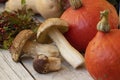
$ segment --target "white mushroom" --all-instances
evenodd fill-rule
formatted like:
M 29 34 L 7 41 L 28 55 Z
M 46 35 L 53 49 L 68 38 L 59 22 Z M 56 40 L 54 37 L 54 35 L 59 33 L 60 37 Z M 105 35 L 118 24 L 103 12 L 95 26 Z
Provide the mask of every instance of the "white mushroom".
M 34 40 L 34 35 L 35 35 L 33 31 L 29 30 L 24 30 L 22 31 L 17 35 L 13 41 L 13 42 L 11 46 L 10 51 L 12 55 L 12 59 L 17 62 L 18 60 L 19 62 L 20 57 L 26 54 L 27 55 L 28 55 L 34 58 L 36 56 L 40 54 L 43 54 L 47 56 L 51 56 L 55 57 L 59 56 L 59 52 L 56 46 L 52 44 L 48 45 L 50 44 L 42 44 L 35 42 L 37 41 L 32 40 L 32 37 Z
M 8 0 L 5 5 L 5 10 L 13 11 L 17 11 L 18 9 L 22 9 L 22 7 L 21 0 Z M 26 0 L 26 5 L 27 9 L 32 9 L 35 13 L 39 13 L 38 12 L 36 9 L 36 5 L 35 4 L 36 0 Z
M 37 11 L 45 18 L 59 17 L 60 17 L 63 12 L 63 8 L 62 4 L 63 0 L 36 0 L 36 5 L 35 3 Z
M 59 18 L 52 18 L 45 20 L 40 26 L 38 29 L 37 34 L 37 41 L 41 43 L 45 43 L 50 41 L 52 39 L 56 44 L 61 54 L 65 60 L 75 68 L 76 68 L 83 64 L 84 63 L 84 59 L 82 55 L 74 48 L 70 45 L 70 44 L 65 38 L 62 34 L 63 33 L 67 31 L 68 30 L 68 26 L 67 22 L 66 22 L 63 20 Z
M 26 1 L 26 5 L 27 9 L 32 9 L 34 13 L 36 13 L 41 14 L 44 18 L 59 17 L 60 17 L 63 12 L 63 8 L 64 9 L 62 4 L 63 0 L 24 0 Z M 8 0 L 5 5 L 5 10 L 12 11 L 17 11 L 18 9 L 22 9 L 22 7 L 21 0 Z

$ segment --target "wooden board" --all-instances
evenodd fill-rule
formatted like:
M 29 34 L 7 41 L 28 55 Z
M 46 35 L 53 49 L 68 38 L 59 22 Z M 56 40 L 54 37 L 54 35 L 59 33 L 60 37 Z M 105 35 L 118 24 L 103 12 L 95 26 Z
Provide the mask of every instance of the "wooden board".
M 24 67 L 21 63 L 15 63 L 12 59 L 10 54 L 8 50 L 1 50 L 0 48 L 0 80 L 34 80 L 32 76 L 30 74 Z
M 93 80 L 87 71 L 84 66 L 83 66 L 78 69 L 77 70 L 72 68 L 69 64 L 64 61 L 63 63 L 62 61 L 62 69 L 60 71 L 56 72 L 54 72 L 46 74 L 40 74 L 36 72 L 33 68 L 32 63 L 32 59 L 22 59 L 22 64 L 20 63 L 16 63 L 11 59 L 11 55 L 10 55 L 9 51 L 5 50 L 0 50 L 0 80 Z
M 54 72 L 46 74 L 40 74 L 36 72 L 33 68 L 32 63 L 33 60 L 28 58 L 29 59 L 22 59 L 22 62 L 24 65 L 34 77 L 35 79 L 40 80 L 93 80 L 86 69 L 85 68 L 84 66 L 83 66 L 78 69 L 73 69 L 73 67 L 71 67 L 68 63 L 64 61 L 63 63 L 62 61 L 62 69 L 60 71 L 56 72 Z

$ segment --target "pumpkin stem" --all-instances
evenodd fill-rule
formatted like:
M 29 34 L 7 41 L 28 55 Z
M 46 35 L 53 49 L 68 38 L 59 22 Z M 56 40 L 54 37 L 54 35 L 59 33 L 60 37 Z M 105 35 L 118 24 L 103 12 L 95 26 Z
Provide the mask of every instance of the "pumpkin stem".
M 26 0 L 21 0 L 22 7 L 23 6 L 26 4 Z
M 81 7 L 82 5 L 82 1 L 80 0 L 69 0 L 69 2 L 70 4 L 73 9 L 77 9 Z
M 97 30 L 100 31 L 105 32 L 109 32 L 110 30 L 110 26 L 108 22 L 108 18 L 109 10 L 105 10 L 101 12 L 100 11 L 100 16 L 101 20 L 98 22 L 97 26 Z

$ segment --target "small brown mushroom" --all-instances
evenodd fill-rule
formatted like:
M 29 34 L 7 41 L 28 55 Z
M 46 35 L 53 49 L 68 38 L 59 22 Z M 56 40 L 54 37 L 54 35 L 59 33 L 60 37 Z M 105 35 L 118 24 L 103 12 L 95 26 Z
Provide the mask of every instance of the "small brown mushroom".
M 31 38 L 34 38 L 34 34 L 35 35 L 33 31 L 29 30 L 22 30 L 15 38 L 13 41 L 12 45 L 11 46 L 10 51 L 12 55 L 12 59 L 17 62 L 18 60 L 19 62 L 20 57 L 26 54 L 27 55 L 34 58 L 35 56 L 39 54 L 43 54 L 47 56 L 55 56 L 53 57 L 59 56 L 59 52 L 57 48 L 54 44 L 41 44 L 37 42 L 33 39 Z
M 39 73 L 43 73 L 41 74 L 46 73 L 60 70 L 61 66 L 61 62 L 60 58 L 52 57 L 48 57 L 42 54 L 40 55 L 39 55 L 35 58 L 33 62 L 33 66 L 34 70 L 38 72 Z
M 61 54 L 65 60 L 75 68 L 76 68 L 84 63 L 84 59 L 82 55 L 74 48 L 70 45 L 70 44 L 61 33 L 63 33 L 67 31 L 68 30 L 68 26 L 67 22 L 66 22 L 63 20 L 59 18 L 50 18 L 46 20 L 40 25 L 39 29 L 38 27 L 37 36 L 37 41 L 41 43 L 45 43 L 50 41 L 52 39 L 56 44 Z

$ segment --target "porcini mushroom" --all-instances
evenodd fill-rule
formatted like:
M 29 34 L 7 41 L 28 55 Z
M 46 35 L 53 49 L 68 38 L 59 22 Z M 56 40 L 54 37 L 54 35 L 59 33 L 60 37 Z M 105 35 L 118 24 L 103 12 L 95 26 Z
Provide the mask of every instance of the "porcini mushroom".
M 26 54 L 34 58 L 35 56 L 39 54 L 43 54 L 47 56 L 58 56 L 59 54 L 59 52 L 56 46 L 52 44 L 48 45 L 50 44 L 45 44 L 45 45 L 38 43 L 32 39 L 30 38 L 33 38 L 35 34 L 34 33 L 32 30 L 22 30 L 15 38 L 13 41 L 12 46 L 11 44 L 10 52 L 12 55 L 12 59 L 17 62 L 18 60 L 19 62 L 20 57 L 25 54 Z
M 45 43 L 52 39 L 56 44 L 61 54 L 65 60 L 75 68 L 76 68 L 83 64 L 84 63 L 84 59 L 82 55 L 74 48 L 70 45 L 70 44 L 65 38 L 62 34 L 63 33 L 67 31 L 68 30 L 68 26 L 67 22 L 66 22 L 63 20 L 59 18 L 50 18 L 46 20 L 40 25 L 39 29 L 38 27 L 37 36 L 37 41 L 41 43 Z
M 33 66 L 34 70 L 38 72 L 39 73 L 46 73 L 60 70 L 61 66 L 61 59 L 60 58 L 52 57 L 48 57 L 42 54 L 41 54 L 37 56 L 36 57 L 33 61 Z

